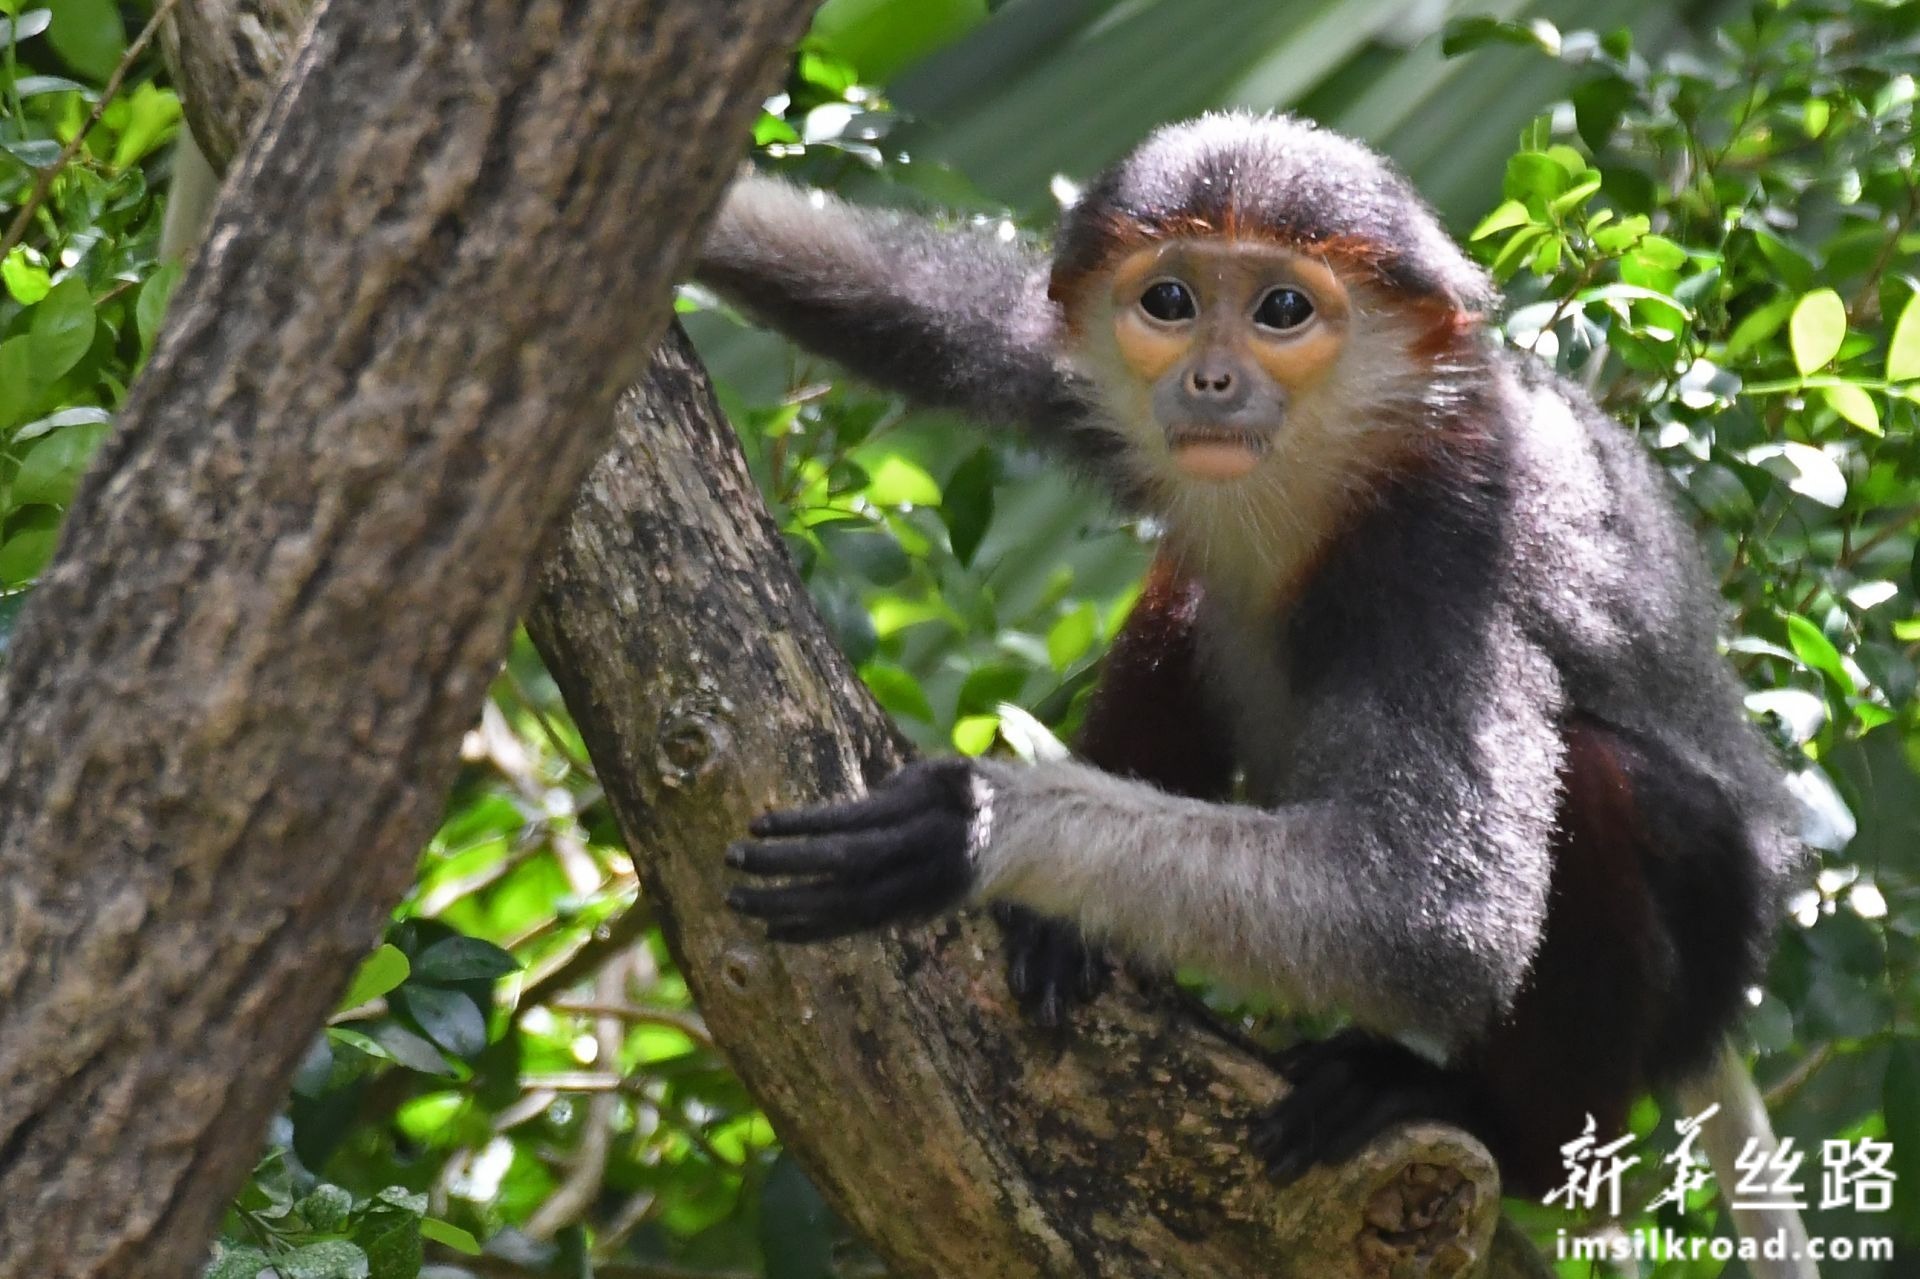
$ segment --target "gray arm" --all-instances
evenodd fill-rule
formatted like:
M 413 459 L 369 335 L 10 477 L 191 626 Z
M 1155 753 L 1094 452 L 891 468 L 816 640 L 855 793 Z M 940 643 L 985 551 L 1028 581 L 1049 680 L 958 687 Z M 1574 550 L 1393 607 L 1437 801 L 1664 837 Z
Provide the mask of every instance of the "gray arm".
M 750 173 L 733 186 L 703 248 L 694 278 L 809 350 L 843 365 L 863 379 L 931 406 L 953 409 L 993 424 L 1027 427 L 1077 450 L 1105 451 L 1072 380 L 1055 361 L 1061 317 L 1046 295 L 1047 260 L 1028 244 L 986 228 L 943 229 L 911 216 L 856 208 L 830 195 Z
M 818 810 L 768 815 L 729 859 L 752 875 L 812 877 L 777 886 L 736 888 L 735 908 L 768 919 L 775 938 L 818 939 L 941 910 L 963 899 L 1013 902 L 1074 921 L 1089 934 L 1166 965 L 1190 964 L 1249 990 L 1281 995 L 1299 1009 L 1344 1009 L 1368 1027 L 1415 1038 L 1442 1055 L 1476 1037 L 1513 998 L 1541 937 L 1560 756 L 1558 684 L 1549 661 L 1507 625 L 1483 644 L 1462 646 L 1487 666 L 1462 679 L 1442 660 L 1355 683 L 1338 679 L 1299 708 L 1299 738 L 1316 756 L 1296 770 L 1293 796 L 1268 808 L 1190 800 L 1075 763 L 942 760 L 913 766 L 863 800 Z
M 1498 683 L 1426 680 L 1417 672 L 1375 694 L 1332 697 L 1304 710 L 1301 737 L 1323 760 L 1302 768 L 1302 798 L 1267 808 L 1186 800 L 1072 762 L 1023 766 L 994 760 L 977 766 L 986 791 L 973 894 L 1072 919 L 1089 934 L 1166 965 L 1192 964 L 1245 990 L 1276 994 L 1300 1009 L 1343 1009 L 1374 1030 L 1418 1037 L 1442 1052 L 1473 1038 L 1509 1003 L 1539 942 L 1550 867 L 1548 847 L 1558 785 L 1557 683 L 1547 660 L 1509 633 L 1502 647 Z

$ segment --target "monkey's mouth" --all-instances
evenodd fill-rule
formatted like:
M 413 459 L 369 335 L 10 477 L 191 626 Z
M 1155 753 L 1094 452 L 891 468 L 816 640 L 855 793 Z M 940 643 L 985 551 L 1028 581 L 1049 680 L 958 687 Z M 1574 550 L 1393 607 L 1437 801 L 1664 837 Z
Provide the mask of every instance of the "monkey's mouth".
M 1175 466 L 1193 478 L 1216 482 L 1223 482 L 1241 478 L 1251 472 L 1272 447 L 1272 435 L 1237 427 L 1191 424 L 1172 428 L 1167 435 Z

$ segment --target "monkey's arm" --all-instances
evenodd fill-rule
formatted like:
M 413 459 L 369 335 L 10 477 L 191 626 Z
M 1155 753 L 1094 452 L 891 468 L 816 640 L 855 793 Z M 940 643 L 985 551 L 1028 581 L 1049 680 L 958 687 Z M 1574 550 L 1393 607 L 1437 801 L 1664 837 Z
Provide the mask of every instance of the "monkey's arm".
M 1222 800 L 1231 793 L 1234 769 L 1229 726 L 1222 722 L 1201 670 L 1195 630 L 1202 590 L 1163 554 L 1150 567 L 1142 592 L 1104 660 L 1087 714 L 1074 743 L 1075 755 L 1102 771 L 1147 782 L 1173 795 Z M 1008 986 L 1024 1011 L 1045 1029 L 1061 1027 L 1068 1010 L 1097 996 L 1108 975 L 1108 961 L 1070 922 L 1004 902 L 997 909 L 1008 959 Z
M 1315 696 L 1303 715 L 1301 745 L 1318 757 L 1303 770 L 1307 798 L 1268 809 L 1180 798 L 1079 764 L 946 760 L 914 765 L 863 801 L 811 811 L 772 814 L 754 825 L 756 839 L 729 850 L 731 863 L 753 875 L 798 877 L 785 885 L 736 888 L 734 907 L 767 920 L 776 939 L 822 939 L 935 912 L 968 899 L 1014 902 L 1074 921 L 1090 934 L 1167 965 L 1190 964 L 1246 988 L 1283 994 L 1299 1008 L 1344 1008 L 1365 1026 L 1419 1037 L 1443 1053 L 1472 1039 L 1511 1001 L 1539 939 L 1548 882 L 1548 847 L 1557 786 L 1556 682 L 1547 662 L 1505 627 L 1495 650 L 1471 649 L 1491 670 L 1471 679 L 1426 662 L 1396 675 L 1376 673 Z M 1419 658 L 1417 643 L 1387 654 Z
M 909 215 L 857 208 L 830 195 L 750 173 L 735 183 L 712 227 L 695 270 L 696 279 L 806 348 L 843 365 L 867 381 L 932 406 L 954 409 L 983 420 L 1065 437 L 1085 436 L 1086 409 L 1070 377 L 1055 363 L 1060 317 L 1046 294 L 1047 261 L 1028 245 L 985 228 L 941 228 Z M 1065 439 L 1070 446 L 1085 447 L 1098 441 Z

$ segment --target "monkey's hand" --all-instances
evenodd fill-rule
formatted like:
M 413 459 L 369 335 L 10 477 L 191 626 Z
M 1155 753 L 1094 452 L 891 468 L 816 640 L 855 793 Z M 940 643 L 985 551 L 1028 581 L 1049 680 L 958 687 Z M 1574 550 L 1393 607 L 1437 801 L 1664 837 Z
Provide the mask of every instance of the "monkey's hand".
M 1112 972 L 1103 952 L 1090 945 L 1073 924 L 1016 905 L 1001 904 L 993 912 L 1002 929 L 1009 987 L 1023 1013 L 1044 1029 L 1059 1030 L 1070 1010 L 1095 998 L 1104 989 Z
M 750 825 L 751 838 L 728 848 L 727 864 L 759 880 L 780 879 L 786 882 L 737 886 L 728 893 L 728 905 L 737 912 L 766 921 L 769 939 L 787 942 L 821 941 L 938 914 L 960 903 L 975 883 L 974 849 L 984 835 L 983 803 L 986 787 L 966 758 L 912 763 L 860 801 L 765 814 Z

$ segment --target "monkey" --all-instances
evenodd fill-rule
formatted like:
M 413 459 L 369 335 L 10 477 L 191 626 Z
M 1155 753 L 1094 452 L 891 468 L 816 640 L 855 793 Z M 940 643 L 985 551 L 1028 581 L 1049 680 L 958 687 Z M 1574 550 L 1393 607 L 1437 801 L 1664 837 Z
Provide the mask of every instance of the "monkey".
M 1495 1154 L 1508 1192 L 1538 1195 L 1564 1178 L 1559 1149 L 1589 1122 L 1617 1134 L 1638 1094 L 1708 1074 L 1764 965 L 1787 883 L 1802 855 L 1784 774 L 1715 645 L 1720 602 L 1667 477 L 1639 442 L 1573 383 L 1490 333 L 1498 291 L 1391 163 L 1359 143 L 1287 115 L 1231 113 L 1160 127 L 1063 210 L 1050 255 L 1016 236 L 863 209 L 762 176 L 737 182 L 706 239 L 694 278 L 733 304 L 871 383 L 1047 445 L 1163 530 L 1144 588 L 1107 658 L 1072 759 L 1028 764 L 988 757 L 920 760 L 850 801 L 761 815 L 725 857 L 739 877 L 727 901 L 779 942 L 816 942 L 989 903 L 1008 920 L 1010 984 L 1025 1007 L 1050 1024 L 1097 990 L 1102 953 L 1186 967 L 1302 1011 L 1343 1013 L 1349 1028 L 1282 1054 L 1290 1091 L 1250 1132 L 1250 1146 L 1280 1182 L 1347 1159 L 1387 1126 L 1429 1118 L 1465 1127 Z

